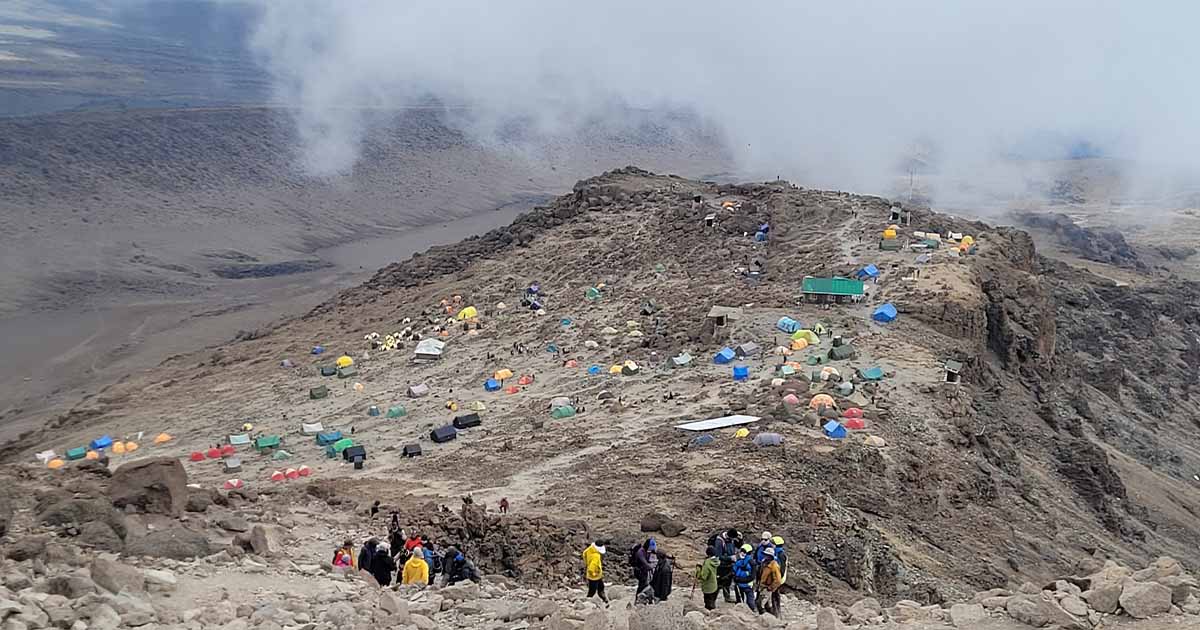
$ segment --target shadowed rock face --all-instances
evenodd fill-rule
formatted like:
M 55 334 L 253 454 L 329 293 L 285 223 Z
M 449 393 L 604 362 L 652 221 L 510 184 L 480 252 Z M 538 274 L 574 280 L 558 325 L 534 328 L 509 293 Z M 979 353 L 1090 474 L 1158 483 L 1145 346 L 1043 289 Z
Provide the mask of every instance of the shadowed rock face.
M 1078 226 L 1069 216 L 1058 213 L 1043 213 L 1025 212 L 1013 214 L 1020 224 L 1032 228 L 1050 231 L 1062 246 L 1085 259 L 1125 268 L 1146 269 L 1136 252 L 1120 232 L 1111 230 L 1097 230 Z M 1173 254 L 1186 254 L 1186 252 L 1169 251 Z

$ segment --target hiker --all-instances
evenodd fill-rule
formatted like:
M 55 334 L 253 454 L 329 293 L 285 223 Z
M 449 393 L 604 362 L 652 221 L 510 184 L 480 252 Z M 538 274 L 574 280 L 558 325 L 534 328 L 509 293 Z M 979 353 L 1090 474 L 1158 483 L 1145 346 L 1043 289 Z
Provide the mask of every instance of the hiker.
M 721 531 L 711 539 L 709 544 L 715 548 L 717 557 L 720 563 L 718 569 L 718 586 L 727 604 L 736 602 L 731 593 L 732 581 L 732 567 L 736 557 L 740 537 L 740 533 L 732 529 Z
M 443 566 L 441 557 L 437 552 L 435 544 L 427 537 L 423 536 L 421 548 L 423 549 L 423 555 L 429 569 L 427 581 L 429 585 L 433 585 L 433 580 L 435 575 L 442 570 Z
M 347 538 L 343 543 L 335 552 L 332 563 L 332 566 L 343 570 L 355 568 L 355 559 L 352 541 Z
M 709 546 L 706 551 L 706 558 L 697 570 L 696 578 L 702 592 L 705 610 L 715 610 L 718 592 L 718 581 L 717 574 L 720 561 L 717 557 L 717 551 L 713 546 Z
M 753 611 L 757 611 L 755 600 L 755 578 L 758 570 L 753 557 L 753 546 L 744 543 L 739 552 L 737 561 L 733 564 L 733 577 L 737 591 L 737 598 L 739 602 L 744 599 L 748 607 Z
M 754 557 L 755 561 L 761 568 L 765 563 L 765 551 L 772 546 L 771 540 L 773 535 L 768 531 L 764 531 L 761 535 L 759 544 L 755 548 Z
M 673 584 L 673 565 L 674 557 L 668 555 L 661 548 L 656 551 L 657 563 L 651 581 L 650 587 L 653 593 L 654 602 L 665 601 L 669 598 Z
M 772 544 L 775 550 L 775 555 L 776 561 L 779 565 L 781 580 L 786 583 L 788 563 L 788 558 L 786 550 L 784 546 L 784 539 L 780 536 L 774 536 L 772 539 Z
M 371 571 L 372 565 L 372 561 L 379 543 L 377 539 L 372 537 L 365 542 L 360 551 L 357 563 L 358 568 L 365 571 Z
M 421 546 L 422 540 L 420 536 L 414 532 L 407 539 L 404 544 L 404 550 L 410 554 L 414 548 Z
M 603 579 L 603 567 L 602 560 L 606 552 L 605 546 L 599 541 L 595 541 L 583 551 L 582 556 L 585 568 L 585 576 L 588 586 L 587 598 L 598 596 L 607 605 L 609 601 L 605 593 L 605 585 Z
M 631 562 L 637 582 L 637 588 L 635 593 L 640 595 L 647 587 L 653 575 L 657 558 L 655 554 L 657 547 L 655 539 L 650 537 L 640 545 L 636 545 L 631 555 Z
M 506 497 L 502 497 L 499 503 L 499 510 L 501 514 L 507 514 L 509 510 L 509 502 Z
M 370 509 L 370 515 L 371 519 L 375 518 L 380 510 L 380 506 L 381 502 L 379 500 L 375 500 L 372 505 Z
M 420 547 L 415 547 L 413 552 L 405 563 L 402 570 L 401 585 L 408 585 L 413 584 L 420 585 L 428 585 L 430 578 L 430 568 L 425 558 L 424 548 Z
M 774 547 L 767 547 L 764 554 L 766 561 L 761 567 L 759 571 L 758 590 L 757 594 L 759 615 L 768 610 L 778 618 L 781 614 L 780 608 L 781 602 L 781 595 L 779 591 L 783 584 L 778 564 L 775 559 L 775 551 Z M 766 600 L 769 594 L 770 600 L 769 606 Z
M 469 580 L 476 583 L 480 583 L 480 576 L 474 564 L 459 551 L 454 547 L 449 547 L 444 557 L 443 566 L 447 584 L 452 585 L 458 582 Z
M 396 571 L 396 565 L 390 553 L 390 549 L 386 543 L 379 543 L 371 559 L 370 572 L 377 582 L 382 587 L 386 587 L 390 585 L 392 580 L 392 576 Z

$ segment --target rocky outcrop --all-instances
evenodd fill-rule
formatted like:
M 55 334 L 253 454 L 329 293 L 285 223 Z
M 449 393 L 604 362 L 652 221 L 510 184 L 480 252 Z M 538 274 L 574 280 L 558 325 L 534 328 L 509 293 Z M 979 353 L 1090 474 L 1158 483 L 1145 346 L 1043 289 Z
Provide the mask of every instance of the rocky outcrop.
M 125 553 L 133 555 L 181 560 L 209 555 L 212 551 L 208 538 L 202 533 L 179 526 L 168 529 L 153 531 L 141 537 L 132 539 L 127 541 Z
M 175 458 L 154 458 L 127 463 L 117 468 L 111 479 L 109 493 L 114 506 L 120 508 L 133 506 L 144 512 L 164 514 L 177 516 L 183 513 L 188 502 L 187 474 L 181 462 Z

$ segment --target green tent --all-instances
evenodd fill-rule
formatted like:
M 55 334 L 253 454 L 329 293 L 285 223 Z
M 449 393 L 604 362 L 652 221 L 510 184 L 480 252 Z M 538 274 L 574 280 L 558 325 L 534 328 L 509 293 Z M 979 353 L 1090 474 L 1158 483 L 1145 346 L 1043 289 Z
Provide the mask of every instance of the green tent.
M 840 346 L 836 346 L 830 349 L 828 356 L 830 360 L 847 360 L 852 358 L 856 355 L 853 346 L 846 344 Z
M 249 434 L 232 434 L 228 436 L 228 444 L 236 446 L 241 446 L 250 445 L 252 441 Z
M 599 300 L 602 296 L 601 292 L 598 288 L 594 287 L 590 287 L 586 292 L 586 298 L 591 301 Z
M 778 373 L 783 376 L 787 376 L 794 375 L 796 372 L 795 368 L 789 365 L 780 365 L 778 369 Z
M 343 379 L 350 378 L 358 374 L 357 368 L 353 365 L 349 366 L 343 367 L 338 368 L 337 372 L 338 378 Z
M 87 451 L 87 447 L 76 447 L 66 451 L 66 456 L 68 460 L 76 460 L 83 459 L 86 455 Z
M 278 448 L 281 444 L 281 438 L 277 435 L 271 435 L 267 436 L 262 436 L 255 441 L 255 449 L 260 452 L 274 448 Z
M 407 415 L 406 409 L 402 406 L 393 406 L 388 408 L 386 415 L 386 417 L 391 419 L 403 417 Z
M 860 374 L 863 379 L 870 381 L 878 381 L 883 379 L 884 375 L 883 369 L 877 366 L 873 366 L 862 370 L 860 370 Z
M 332 444 L 331 447 L 335 453 L 340 454 L 344 450 L 354 445 L 353 438 L 344 438 Z
M 270 459 L 277 461 L 290 459 L 293 455 L 291 453 L 285 450 L 280 449 L 275 451 Z
M 575 407 L 569 406 L 563 406 L 557 407 L 551 412 L 551 416 L 557 419 L 573 417 L 576 413 Z
M 807 365 L 818 365 L 827 363 L 827 357 L 820 355 L 811 355 L 806 360 Z
M 311 400 L 317 400 L 326 398 L 329 394 L 329 389 L 325 386 L 320 386 L 315 388 L 310 389 L 309 395 Z

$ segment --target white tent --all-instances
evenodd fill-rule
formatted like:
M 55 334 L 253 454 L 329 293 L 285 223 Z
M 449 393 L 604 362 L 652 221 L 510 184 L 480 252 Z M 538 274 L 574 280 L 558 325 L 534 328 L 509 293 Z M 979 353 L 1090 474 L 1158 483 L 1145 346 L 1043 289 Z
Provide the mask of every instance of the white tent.
M 302 423 L 302 435 L 315 435 L 324 432 L 324 428 L 322 423 L 319 422 L 315 423 Z
M 426 338 L 418 343 L 415 350 L 415 357 L 422 359 L 440 359 L 443 353 L 445 343 L 435 338 Z
M 550 409 L 553 410 L 560 407 L 565 407 L 572 406 L 570 398 L 564 396 L 560 396 L 552 399 L 550 403 Z

